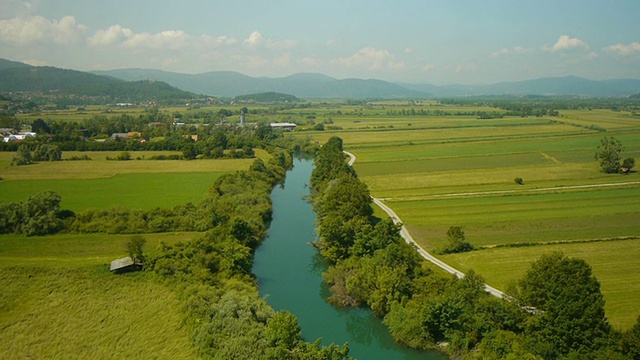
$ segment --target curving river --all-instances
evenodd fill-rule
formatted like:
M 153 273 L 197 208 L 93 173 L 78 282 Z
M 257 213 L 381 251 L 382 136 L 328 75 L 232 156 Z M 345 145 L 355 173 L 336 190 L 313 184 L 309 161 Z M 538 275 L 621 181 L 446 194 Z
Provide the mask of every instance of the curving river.
M 351 356 L 357 359 L 446 359 L 446 356 L 438 352 L 415 351 L 395 344 L 383 323 L 367 309 L 341 309 L 333 307 L 325 301 L 329 292 L 322 279 L 321 274 L 328 266 L 309 243 L 316 237 L 315 228 L 315 214 L 310 203 L 303 198 L 309 194 L 309 180 L 313 167 L 313 161 L 309 159 L 295 159 L 294 168 L 288 172 L 284 184 L 274 189 L 271 195 L 273 206 L 273 217 L 268 236 L 256 251 L 253 271 L 258 279 L 261 296 L 266 296 L 271 306 L 278 310 L 288 310 L 297 317 L 305 339 L 310 342 L 322 337 L 322 343 L 326 345 L 333 343 L 340 345 L 348 341 Z

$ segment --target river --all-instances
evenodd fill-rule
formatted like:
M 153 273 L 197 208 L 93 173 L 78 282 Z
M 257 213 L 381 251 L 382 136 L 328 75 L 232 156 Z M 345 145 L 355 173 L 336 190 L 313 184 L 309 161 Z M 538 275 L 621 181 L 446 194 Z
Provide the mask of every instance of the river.
M 272 307 L 278 310 L 287 310 L 297 317 L 305 340 L 313 341 L 320 337 L 324 346 L 333 343 L 341 345 L 348 341 L 351 356 L 357 359 L 436 359 L 440 360 L 448 358 L 439 352 L 417 351 L 395 344 L 383 323 L 367 309 L 340 309 L 332 306 L 325 301 L 329 292 L 322 279 L 321 274 L 328 266 L 309 243 L 315 238 L 315 214 L 310 203 L 303 198 L 309 194 L 309 180 L 314 161 L 307 159 L 296 159 L 292 170 L 288 171 L 284 184 L 272 190 L 273 216 L 268 236 L 256 251 L 253 270 L 258 279 L 261 296 L 265 296 Z

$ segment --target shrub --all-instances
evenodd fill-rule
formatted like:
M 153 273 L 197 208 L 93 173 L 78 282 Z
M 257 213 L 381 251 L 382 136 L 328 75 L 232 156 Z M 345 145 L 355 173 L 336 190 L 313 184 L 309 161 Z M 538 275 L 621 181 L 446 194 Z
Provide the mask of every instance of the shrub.
M 520 177 L 516 177 L 514 180 L 516 184 L 520 185 L 524 185 L 524 180 Z

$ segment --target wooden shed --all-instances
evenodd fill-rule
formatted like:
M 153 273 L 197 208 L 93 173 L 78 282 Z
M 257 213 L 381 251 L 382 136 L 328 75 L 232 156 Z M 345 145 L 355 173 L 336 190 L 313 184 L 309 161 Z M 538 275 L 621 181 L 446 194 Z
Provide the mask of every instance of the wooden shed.
M 141 270 L 143 267 L 143 263 L 138 260 L 134 260 L 128 257 L 117 259 L 112 261 L 110 265 L 110 271 L 116 273 L 121 273 Z

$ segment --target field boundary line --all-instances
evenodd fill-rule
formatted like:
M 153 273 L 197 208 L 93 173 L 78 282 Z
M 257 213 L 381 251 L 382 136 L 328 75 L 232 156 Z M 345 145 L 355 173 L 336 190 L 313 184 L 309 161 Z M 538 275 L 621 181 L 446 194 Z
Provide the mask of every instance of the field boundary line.
M 400 234 L 407 243 L 416 249 L 419 255 L 428 261 L 434 264 L 449 273 L 454 275 L 460 279 L 465 277 L 464 273 L 438 259 L 423 248 L 415 241 L 404 224 L 394 211 L 382 202 L 381 200 L 371 196 L 372 201 L 390 216 L 394 224 L 401 226 Z M 485 291 L 494 296 L 501 299 L 506 299 L 507 297 L 503 292 L 485 283 L 484 285 Z M 356 156 L 350 152 L 344 151 L 344 153 L 350 157 L 348 164 L 350 167 L 356 162 Z
M 545 158 L 557 164 L 561 164 L 563 163 L 554 157 L 544 152 L 540 152 L 541 155 Z
M 517 194 L 521 194 L 537 192 L 548 192 L 568 190 L 582 189 L 606 187 L 620 187 L 632 185 L 640 185 L 640 181 L 633 181 L 631 182 L 608 183 L 600 184 L 580 185 L 564 186 L 550 187 L 521 190 L 501 190 L 477 192 L 457 193 L 439 194 L 423 196 L 400 198 L 380 198 L 385 201 L 413 201 L 445 198 L 468 197 L 478 197 L 486 195 Z

